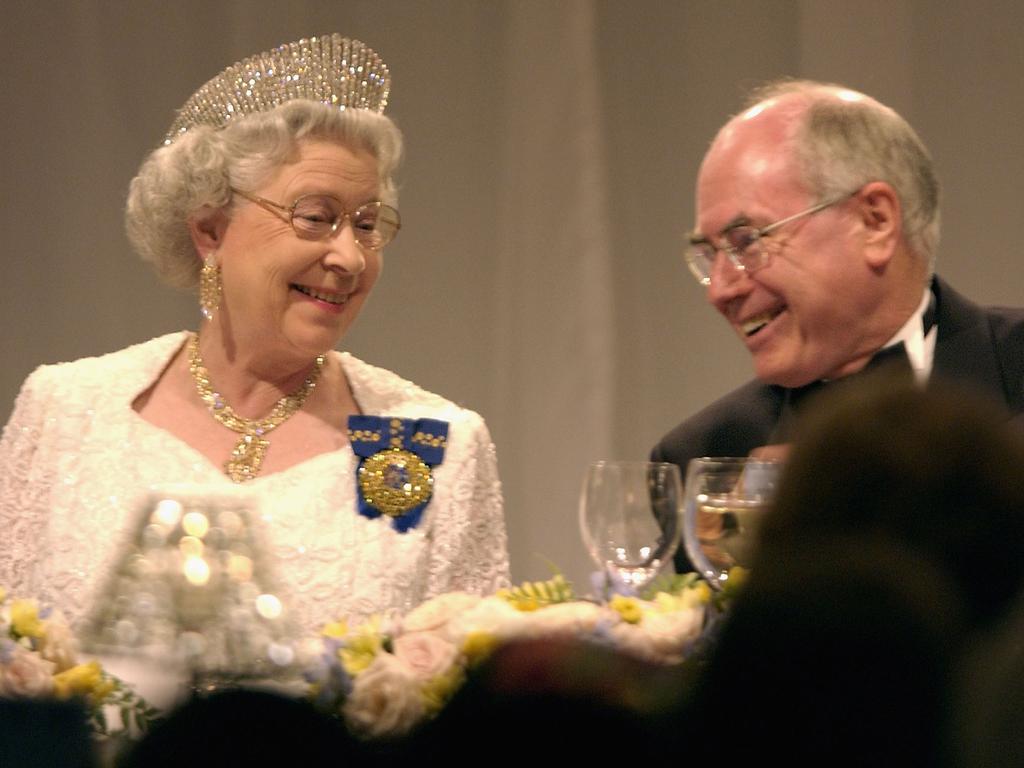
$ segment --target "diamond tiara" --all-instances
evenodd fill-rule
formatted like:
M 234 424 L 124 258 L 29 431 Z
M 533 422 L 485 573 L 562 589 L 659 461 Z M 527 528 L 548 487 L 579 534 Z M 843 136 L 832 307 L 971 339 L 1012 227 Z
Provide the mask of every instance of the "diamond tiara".
M 219 129 L 233 120 L 255 113 L 267 111 L 293 99 L 306 99 L 334 106 L 341 110 L 348 108 L 365 109 L 381 113 L 385 110 L 390 89 L 390 71 L 377 53 L 360 41 L 336 34 L 304 38 L 249 57 L 231 65 L 199 88 L 181 108 L 164 141 L 166 146 L 193 127 L 206 124 Z

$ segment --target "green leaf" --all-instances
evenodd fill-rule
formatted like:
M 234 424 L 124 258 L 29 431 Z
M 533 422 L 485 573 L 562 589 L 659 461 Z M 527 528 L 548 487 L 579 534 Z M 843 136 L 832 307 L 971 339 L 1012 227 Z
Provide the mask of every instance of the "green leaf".
M 508 602 L 519 610 L 532 610 L 549 605 L 573 601 L 575 597 L 572 586 L 561 573 L 557 573 L 553 578 L 546 581 L 524 582 L 520 585 L 498 591 L 497 595 Z

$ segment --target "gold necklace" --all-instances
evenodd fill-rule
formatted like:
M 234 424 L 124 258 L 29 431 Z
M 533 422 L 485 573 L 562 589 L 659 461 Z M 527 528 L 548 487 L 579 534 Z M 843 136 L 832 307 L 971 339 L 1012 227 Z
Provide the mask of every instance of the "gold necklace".
M 189 370 L 194 379 L 199 396 L 207 406 L 210 413 L 219 423 L 242 435 L 224 466 L 225 472 L 233 482 L 240 483 L 256 478 L 269 445 L 266 435 L 298 411 L 315 387 L 325 361 L 325 355 L 317 355 L 313 369 L 302 384 L 296 391 L 281 398 L 263 419 L 247 419 L 236 414 L 219 393 L 214 390 L 200 355 L 198 334 L 193 334 L 188 344 Z

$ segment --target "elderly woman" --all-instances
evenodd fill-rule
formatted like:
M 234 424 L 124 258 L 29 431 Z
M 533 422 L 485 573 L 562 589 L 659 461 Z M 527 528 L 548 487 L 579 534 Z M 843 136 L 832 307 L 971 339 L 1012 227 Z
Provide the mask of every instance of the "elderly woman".
M 400 613 L 438 593 L 455 590 L 487 593 L 508 584 L 508 562 L 501 492 L 493 444 L 481 416 L 335 348 L 356 319 L 382 271 L 382 251 L 400 230 L 393 173 L 401 155 L 401 134 L 383 113 L 391 81 L 385 64 L 364 44 L 335 35 L 299 41 L 239 62 L 208 82 L 186 103 L 163 145 L 150 155 L 131 184 L 127 209 L 127 232 L 138 251 L 170 285 L 197 290 L 203 317 L 199 332 L 176 332 L 97 358 L 40 367 L 25 381 L 0 444 L 0 586 L 57 604 L 80 625 L 139 529 L 149 488 L 172 482 L 188 492 L 251 498 L 271 575 L 299 626 L 311 632 L 328 620 Z

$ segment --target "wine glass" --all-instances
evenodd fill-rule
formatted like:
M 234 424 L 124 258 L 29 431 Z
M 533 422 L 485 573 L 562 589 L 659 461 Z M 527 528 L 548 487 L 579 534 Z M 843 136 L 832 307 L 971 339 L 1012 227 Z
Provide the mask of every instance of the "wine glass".
M 782 466 L 782 461 L 739 457 L 703 457 L 691 459 L 688 466 L 684 491 L 683 538 L 686 552 L 698 572 L 715 588 L 721 589 L 728 578 L 730 569 L 737 566 L 749 568 L 756 550 L 761 520 L 772 502 Z
M 678 545 L 680 536 L 682 490 L 679 468 L 674 464 L 637 461 L 605 461 L 592 462 L 586 470 L 579 503 L 579 522 L 583 540 L 590 555 L 607 576 L 636 591 L 648 584 L 672 557 Z

